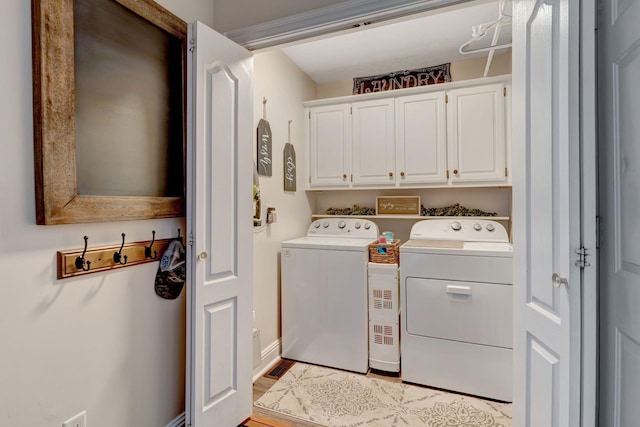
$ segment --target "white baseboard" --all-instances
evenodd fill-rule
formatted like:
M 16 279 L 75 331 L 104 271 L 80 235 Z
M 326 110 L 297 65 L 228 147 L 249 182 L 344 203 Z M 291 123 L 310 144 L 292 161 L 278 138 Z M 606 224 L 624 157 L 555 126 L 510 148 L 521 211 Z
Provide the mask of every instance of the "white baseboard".
M 280 353 L 281 343 L 280 339 L 278 339 L 272 343 L 264 349 L 261 353 L 261 361 L 260 365 L 253 370 L 253 383 L 258 379 L 274 366 L 281 360 Z
M 184 412 L 167 424 L 165 427 L 184 427 L 185 425 L 185 414 Z

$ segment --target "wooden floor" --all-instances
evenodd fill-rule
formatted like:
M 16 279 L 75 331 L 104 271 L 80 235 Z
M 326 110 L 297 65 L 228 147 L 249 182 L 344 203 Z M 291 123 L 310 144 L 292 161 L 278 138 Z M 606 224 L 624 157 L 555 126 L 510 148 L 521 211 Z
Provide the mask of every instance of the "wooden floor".
M 254 406 L 254 414 L 245 425 L 248 427 L 323 427 L 322 425 L 306 421 L 303 421 L 296 418 L 286 416 Z M 253 402 L 257 400 L 275 384 L 276 380 L 262 376 L 253 384 Z M 379 375 L 370 372 L 366 377 L 382 379 L 394 382 L 401 382 L 401 379 L 397 377 L 391 377 L 383 375 Z

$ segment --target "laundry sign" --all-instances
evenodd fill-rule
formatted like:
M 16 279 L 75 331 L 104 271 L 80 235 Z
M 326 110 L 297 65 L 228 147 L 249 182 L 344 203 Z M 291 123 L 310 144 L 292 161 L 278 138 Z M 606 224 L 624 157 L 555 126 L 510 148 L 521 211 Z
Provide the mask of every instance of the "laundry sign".
M 371 76 L 354 78 L 353 94 L 360 94 L 385 91 L 422 86 L 447 82 L 451 82 L 450 67 L 450 63 L 446 63 L 440 65 L 417 69 L 410 70 L 396 71 L 391 73 Z

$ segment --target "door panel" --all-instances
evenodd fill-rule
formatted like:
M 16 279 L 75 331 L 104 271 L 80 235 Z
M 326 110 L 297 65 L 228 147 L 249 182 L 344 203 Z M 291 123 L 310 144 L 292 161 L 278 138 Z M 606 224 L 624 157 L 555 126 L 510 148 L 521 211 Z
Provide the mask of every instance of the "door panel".
M 600 123 L 599 160 L 600 175 L 599 188 L 599 204 L 601 224 L 600 265 L 600 354 L 599 374 L 600 386 L 600 425 L 618 427 L 636 425 L 640 416 L 640 408 L 635 397 L 640 393 L 640 312 L 637 305 L 640 300 L 640 172 L 640 130 L 638 126 L 640 89 L 636 79 L 640 72 L 640 6 L 639 2 L 606 0 L 601 3 L 599 30 L 599 53 L 601 61 L 599 71 Z
M 239 424 L 251 414 L 252 400 L 252 334 L 251 330 L 252 288 L 252 206 L 252 100 L 251 77 L 253 64 L 252 54 L 197 21 L 189 26 L 188 91 L 190 98 L 188 103 L 187 196 L 187 225 L 190 243 L 187 248 L 188 313 L 187 350 L 187 392 L 186 415 L 187 425 L 225 427 Z
M 309 116 L 309 186 L 313 188 L 318 187 L 349 186 L 350 162 L 349 150 L 351 146 L 350 129 L 350 118 L 347 104 L 319 107 L 310 109 Z
M 396 98 L 396 171 L 401 176 L 397 177 L 398 184 L 447 183 L 446 170 L 447 153 L 446 144 L 446 119 L 445 92 L 437 92 Z
M 580 425 L 580 337 L 581 271 L 572 254 L 580 245 L 580 102 L 579 69 L 580 2 L 576 0 L 524 0 L 513 3 L 514 14 L 513 103 L 513 142 L 514 292 L 516 309 L 514 425 L 527 426 L 573 427 Z
M 353 134 L 352 145 L 353 185 L 395 185 L 395 146 L 394 123 L 394 99 L 389 99 L 352 103 L 352 130 Z
M 448 92 L 449 99 L 448 106 L 447 136 L 448 140 L 448 159 L 451 183 L 467 183 L 471 181 L 506 181 L 505 138 L 505 100 L 503 84 L 497 84 L 477 87 L 456 89 Z

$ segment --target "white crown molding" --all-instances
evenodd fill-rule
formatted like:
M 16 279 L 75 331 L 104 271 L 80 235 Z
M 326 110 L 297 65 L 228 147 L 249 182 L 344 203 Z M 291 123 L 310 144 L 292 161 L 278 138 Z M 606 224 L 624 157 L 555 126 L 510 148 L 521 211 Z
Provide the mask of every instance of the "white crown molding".
M 350 28 L 355 25 L 386 20 L 465 2 L 470 0 L 350 0 L 333 5 L 316 9 L 282 18 L 224 33 L 227 37 L 248 49 L 254 50 L 273 46 Z

